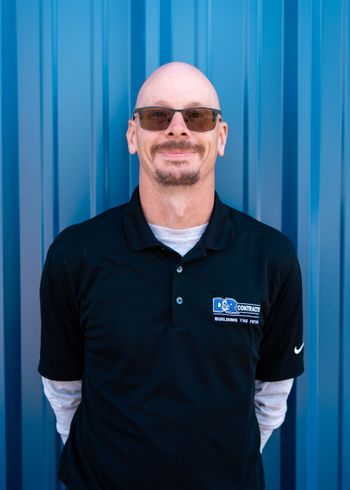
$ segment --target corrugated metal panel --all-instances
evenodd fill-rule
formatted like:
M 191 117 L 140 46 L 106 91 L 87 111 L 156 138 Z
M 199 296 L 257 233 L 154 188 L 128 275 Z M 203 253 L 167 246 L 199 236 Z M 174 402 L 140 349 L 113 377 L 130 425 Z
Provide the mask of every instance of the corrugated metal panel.
M 2 207 L 0 222 L 0 489 L 57 489 L 56 463 L 60 448 L 55 432 L 53 416 L 41 392 L 40 380 L 36 372 L 39 344 L 38 284 L 46 248 L 60 229 L 127 199 L 137 182 L 138 160 L 128 156 L 125 141 L 126 122 L 142 80 L 160 64 L 175 59 L 191 62 L 204 71 L 217 87 L 231 132 L 226 155 L 217 163 L 217 187 L 223 199 L 286 232 L 297 246 L 303 272 L 307 349 L 307 370 L 291 396 L 287 420 L 282 430 L 272 436 L 264 455 L 268 490 L 344 490 L 350 487 L 350 400 L 350 187 L 349 0 L 152 0 L 2 0 L 0 13 L 1 37 L 0 195 Z
M 304 272 L 306 308 L 306 317 L 308 329 L 308 371 L 299 390 L 300 394 L 298 444 L 298 488 L 334 488 L 345 489 L 350 486 L 349 459 L 349 418 L 350 414 L 349 391 L 350 318 L 349 313 L 349 163 L 349 5 L 347 1 L 300 2 L 299 47 L 299 151 L 298 155 L 299 181 L 299 250 Z

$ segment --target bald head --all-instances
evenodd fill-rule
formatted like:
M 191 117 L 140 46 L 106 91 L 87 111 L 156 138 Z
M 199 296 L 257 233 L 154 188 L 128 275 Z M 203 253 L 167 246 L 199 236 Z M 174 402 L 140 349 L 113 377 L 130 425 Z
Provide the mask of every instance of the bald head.
M 220 105 L 218 96 L 216 90 L 208 79 L 202 72 L 192 65 L 181 62 L 172 62 L 161 66 L 157 69 L 146 79 L 139 92 L 135 107 L 142 107 L 156 105 L 165 106 L 175 108 L 181 108 L 197 106 L 209 107 L 219 109 Z

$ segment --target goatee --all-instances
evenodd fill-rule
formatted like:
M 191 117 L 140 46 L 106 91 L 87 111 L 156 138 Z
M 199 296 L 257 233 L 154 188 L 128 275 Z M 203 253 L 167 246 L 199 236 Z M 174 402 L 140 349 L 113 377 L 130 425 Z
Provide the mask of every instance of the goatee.
M 199 180 L 199 170 L 193 171 L 182 171 L 179 175 L 175 175 L 169 171 L 164 171 L 157 169 L 155 173 L 156 179 L 158 183 L 164 186 L 190 186 L 196 184 Z

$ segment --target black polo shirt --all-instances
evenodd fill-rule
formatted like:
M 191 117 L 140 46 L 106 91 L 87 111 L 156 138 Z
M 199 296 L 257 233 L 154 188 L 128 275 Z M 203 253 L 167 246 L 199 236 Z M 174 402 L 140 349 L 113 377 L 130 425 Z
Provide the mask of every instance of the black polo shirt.
M 290 241 L 279 232 L 223 204 L 217 196 L 209 223 L 200 241 L 183 257 L 157 240 L 144 219 L 137 188 L 129 203 L 109 210 L 83 223 L 69 227 L 59 235 L 49 249 L 41 283 L 42 341 L 39 373 L 52 380 L 74 380 L 82 378 L 82 400 L 73 419 L 70 434 L 61 456 L 60 477 L 71 489 L 79 490 L 260 490 L 265 487 L 259 450 L 260 436 L 254 409 L 255 379 L 273 381 L 295 377 L 303 372 L 303 352 L 298 353 L 302 342 L 301 286 L 299 266 Z

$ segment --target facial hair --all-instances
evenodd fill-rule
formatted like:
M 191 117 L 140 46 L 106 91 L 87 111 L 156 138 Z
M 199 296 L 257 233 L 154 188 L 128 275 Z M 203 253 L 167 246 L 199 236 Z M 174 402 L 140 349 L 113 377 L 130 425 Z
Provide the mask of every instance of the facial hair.
M 170 171 L 157 169 L 155 172 L 156 181 L 163 186 L 188 186 L 196 184 L 199 180 L 200 174 L 200 170 L 183 170 L 179 175 L 175 175 Z M 201 157 L 206 149 L 201 145 L 197 145 L 182 141 L 170 141 L 162 144 L 154 145 L 152 146 L 151 151 L 153 158 L 157 152 L 177 150 L 191 151 L 199 153 Z M 170 162 L 174 165 L 179 166 L 186 163 L 186 161 L 175 160 Z
M 195 171 L 184 171 L 179 174 L 181 175 L 175 175 L 169 171 L 164 171 L 157 169 L 155 173 L 155 176 L 158 183 L 164 186 L 188 186 L 196 184 L 199 180 L 199 170 Z

